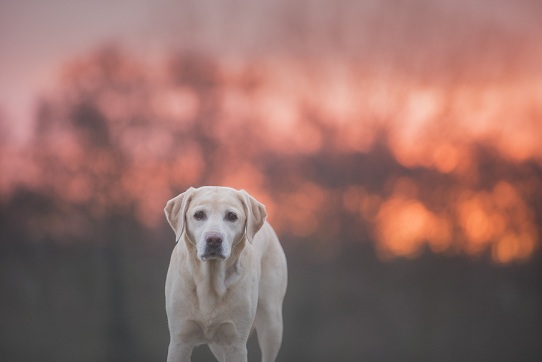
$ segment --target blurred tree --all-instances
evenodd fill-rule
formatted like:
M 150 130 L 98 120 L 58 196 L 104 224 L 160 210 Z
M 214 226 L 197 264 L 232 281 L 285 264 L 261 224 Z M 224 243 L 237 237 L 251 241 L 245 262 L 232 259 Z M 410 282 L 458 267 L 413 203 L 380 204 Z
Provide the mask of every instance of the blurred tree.
M 80 229 L 74 232 L 79 240 L 82 230 L 90 231 L 88 241 L 104 246 L 108 286 L 105 292 L 108 297 L 106 337 L 108 361 L 121 361 L 134 360 L 138 358 L 126 311 L 125 272 L 123 268 L 123 249 L 129 241 L 130 229 L 134 223 L 133 201 L 122 185 L 130 166 L 128 152 L 119 145 L 119 134 L 136 121 L 128 118 L 123 122 L 115 122 L 104 115 L 98 104 L 105 91 L 110 90 L 128 98 L 139 91 L 133 83 L 136 73 L 126 77 L 124 72 L 131 71 L 119 51 L 114 48 L 105 48 L 68 71 L 64 92 L 69 96 L 59 102 L 46 101 L 42 103 L 37 121 L 35 139 L 36 146 L 34 156 L 42 171 L 40 189 L 58 201 L 56 208 L 64 221 L 54 238 L 65 239 L 72 232 L 70 225 L 78 225 Z M 51 232 L 50 225 L 43 225 L 46 232 Z M 147 120 L 143 122 L 146 127 L 150 127 Z

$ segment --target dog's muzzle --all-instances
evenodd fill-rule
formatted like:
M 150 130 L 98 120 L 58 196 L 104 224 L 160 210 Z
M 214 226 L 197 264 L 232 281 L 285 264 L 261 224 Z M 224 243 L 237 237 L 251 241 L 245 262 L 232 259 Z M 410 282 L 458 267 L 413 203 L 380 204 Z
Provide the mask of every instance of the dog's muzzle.
M 205 250 L 202 256 L 202 260 L 206 260 L 217 259 L 222 260 L 226 258 L 223 254 L 223 249 L 222 245 L 223 241 L 223 237 L 222 234 L 214 232 L 210 232 L 205 235 Z

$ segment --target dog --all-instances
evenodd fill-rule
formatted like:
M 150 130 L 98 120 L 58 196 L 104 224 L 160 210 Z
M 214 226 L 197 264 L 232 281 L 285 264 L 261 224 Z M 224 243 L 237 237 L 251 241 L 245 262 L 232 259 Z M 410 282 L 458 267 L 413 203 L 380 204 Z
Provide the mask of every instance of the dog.
M 191 188 L 167 202 L 165 209 L 166 218 L 175 233 L 177 243 L 173 250 L 165 284 L 166 308 L 170 337 L 167 362 L 189 362 L 194 346 L 207 343 L 216 358 L 224 362 L 247 362 L 247 340 L 255 328 L 260 347 L 263 362 L 271 362 L 275 360 L 280 348 L 283 333 L 282 306 L 287 286 L 287 264 L 284 252 L 274 231 L 266 219 L 267 214 L 264 206 L 245 191 L 224 187 L 206 186 L 197 189 Z

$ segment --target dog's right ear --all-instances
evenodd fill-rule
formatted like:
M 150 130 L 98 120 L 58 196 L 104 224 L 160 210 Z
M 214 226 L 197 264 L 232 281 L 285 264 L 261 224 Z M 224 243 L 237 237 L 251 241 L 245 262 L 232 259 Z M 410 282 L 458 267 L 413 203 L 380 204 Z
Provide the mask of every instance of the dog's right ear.
M 188 190 L 181 194 L 168 201 L 164 210 L 167 220 L 170 225 L 174 231 L 176 236 L 176 241 L 177 243 L 180 239 L 184 230 L 185 224 L 185 214 L 193 194 L 194 188 L 190 187 Z

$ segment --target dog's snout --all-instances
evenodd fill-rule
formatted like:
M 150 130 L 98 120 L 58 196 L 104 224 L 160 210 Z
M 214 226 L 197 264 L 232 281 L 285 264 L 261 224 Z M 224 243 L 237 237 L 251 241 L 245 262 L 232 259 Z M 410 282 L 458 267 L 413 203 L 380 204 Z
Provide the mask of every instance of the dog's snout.
M 223 241 L 223 239 L 221 235 L 212 233 L 214 234 L 211 234 L 207 235 L 206 240 L 207 245 L 213 247 L 217 247 L 221 245 Z
M 203 260 L 217 259 L 222 260 L 229 256 L 224 253 L 228 251 L 225 247 L 227 241 L 224 234 L 220 232 L 214 231 L 210 231 L 203 234 L 203 239 L 204 247 L 200 249 L 200 258 Z

